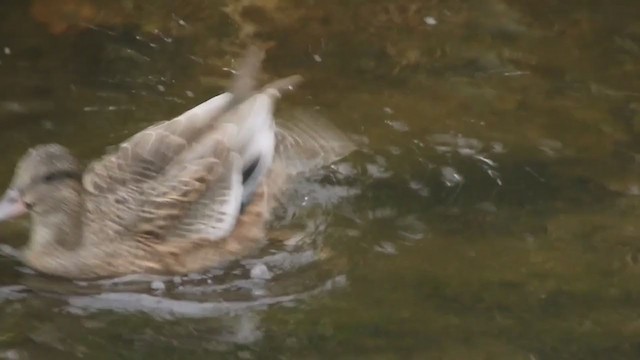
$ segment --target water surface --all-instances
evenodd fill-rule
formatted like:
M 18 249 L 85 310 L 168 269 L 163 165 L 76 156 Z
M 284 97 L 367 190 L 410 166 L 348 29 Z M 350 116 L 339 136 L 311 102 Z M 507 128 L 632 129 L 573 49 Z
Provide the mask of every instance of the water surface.
M 285 122 L 301 109 L 326 118 L 354 138 L 360 149 L 338 163 L 294 184 L 274 221 L 270 244 L 256 255 L 208 273 L 172 278 L 129 278 L 97 283 L 70 282 L 31 272 L 9 256 L 0 256 L 0 356 L 9 359 L 69 358 L 178 359 L 222 358 L 259 359 L 371 358 L 376 359 L 637 359 L 640 355 L 640 250 L 638 157 L 640 149 L 640 8 L 636 2 L 487 0 L 267 1 L 147 1 L 5 0 L 0 11 L 0 183 L 8 184 L 17 158 L 29 147 L 42 142 L 60 142 L 86 161 L 153 122 L 170 118 L 223 90 L 236 58 L 245 45 L 256 40 L 272 43 L 265 66 L 267 79 L 299 72 L 308 80 L 297 92 L 283 99 L 277 115 Z M 15 248 L 27 241 L 28 223 L 20 220 L 0 226 L 0 241 Z

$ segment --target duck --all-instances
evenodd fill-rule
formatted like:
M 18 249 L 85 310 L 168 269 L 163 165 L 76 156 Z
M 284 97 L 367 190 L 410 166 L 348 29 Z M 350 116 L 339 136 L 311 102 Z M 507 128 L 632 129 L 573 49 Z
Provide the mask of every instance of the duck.
M 276 126 L 274 116 L 275 104 L 282 94 L 298 85 L 303 77 L 295 75 L 280 79 L 258 88 L 257 79 L 266 51 L 253 45 L 245 53 L 227 91 L 210 99 L 170 120 L 154 123 L 111 149 L 84 168 L 68 149 L 58 144 L 43 144 L 32 147 L 17 162 L 10 184 L 0 200 L 0 221 L 15 219 L 28 214 L 30 218 L 30 235 L 20 253 L 19 259 L 32 269 L 44 274 L 73 279 L 111 278 L 135 274 L 179 275 L 199 272 L 224 265 L 251 254 L 266 243 L 266 230 L 272 211 L 289 180 L 301 170 L 302 157 L 312 153 L 317 165 L 333 162 L 353 150 L 353 144 L 331 124 L 312 121 L 288 128 Z

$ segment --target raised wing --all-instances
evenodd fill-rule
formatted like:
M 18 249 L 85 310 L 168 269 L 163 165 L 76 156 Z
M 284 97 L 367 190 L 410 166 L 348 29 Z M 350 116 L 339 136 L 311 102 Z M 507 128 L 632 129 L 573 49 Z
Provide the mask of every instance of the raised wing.
M 275 144 L 273 113 L 274 103 L 284 89 L 298 82 L 300 77 L 292 77 L 275 82 L 256 92 L 253 88 L 261 57 L 250 51 L 241 68 L 229 93 L 222 94 L 186 112 L 173 120 L 154 125 L 124 142 L 115 150 L 89 166 L 83 179 L 87 212 L 92 228 L 86 231 L 111 231 L 116 239 L 136 239 L 143 242 L 161 244 L 175 248 L 186 246 L 192 241 L 214 241 L 224 238 L 233 230 L 242 205 L 251 201 L 253 193 L 272 163 Z
M 309 111 L 298 110 L 290 113 L 285 121 L 280 121 L 276 130 L 276 140 L 275 157 L 277 162 L 284 164 L 284 168 L 288 175 L 294 175 L 308 172 L 330 164 L 344 157 L 356 149 L 354 143 L 341 131 L 316 113 Z
M 91 221 L 97 227 L 88 231 L 113 231 L 118 238 L 135 238 L 142 241 L 161 242 L 172 240 L 168 235 L 175 227 L 191 220 L 192 214 L 205 204 L 216 210 L 209 210 L 207 214 L 216 215 L 209 219 L 210 228 L 205 235 L 214 240 L 226 235 L 233 227 L 240 207 L 242 192 L 242 174 L 239 156 L 228 147 L 225 137 L 232 136 L 236 129 L 230 125 L 222 128 L 206 137 L 207 141 L 187 145 L 179 141 L 172 147 L 175 137 L 163 131 L 154 131 L 150 134 L 146 134 L 119 149 L 117 154 L 109 156 L 89 168 L 83 180 L 85 188 L 85 202 Z

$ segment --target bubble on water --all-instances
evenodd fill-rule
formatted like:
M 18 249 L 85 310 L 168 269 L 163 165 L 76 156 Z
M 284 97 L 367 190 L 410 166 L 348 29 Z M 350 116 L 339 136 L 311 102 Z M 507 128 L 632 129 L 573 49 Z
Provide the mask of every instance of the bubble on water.
M 536 239 L 534 235 L 530 233 L 525 233 L 524 236 L 525 241 L 528 247 L 531 248 L 535 247 L 536 243 Z
M 395 146 L 389 146 L 388 149 L 391 154 L 395 155 L 399 155 L 403 152 L 402 151 L 399 147 Z
M 637 184 L 632 184 L 628 186 L 627 187 L 625 192 L 627 195 L 631 195 L 635 196 L 640 195 L 640 186 Z
M 465 137 L 459 134 L 456 135 L 452 134 L 433 134 L 428 138 L 438 152 L 443 153 L 449 153 L 454 151 L 463 156 L 473 156 L 480 152 L 484 146 L 483 142 L 477 139 Z
M 407 240 L 413 241 L 423 239 L 426 231 L 426 227 L 423 221 L 414 215 L 411 215 L 406 217 L 401 218 L 396 221 L 395 225 L 398 230 L 398 234 Z
M 392 218 L 396 216 L 398 211 L 394 208 L 390 207 L 380 207 L 368 211 L 368 218 L 371 219 L 375 219 Z
M 384 122 L 392 127 L 395 130 L 399 132 L 404 132 L 409 131 L 409 127 L 405 122 L 398 120 L 388 120 Z
M 563 145 L 560 141 L 552 139 L 542 139 L 538 141 L 538 148 L 550 156 L 554 156 L 560 151 L 563 149 Z
M 464 179 L 462 175 L 457 172 L 454 168 L 446 166 L 441 168 L 442 179 L 444 183 L 448 186 L 453 186 L 458 185 L 464 182 Z
M 370 163 L 366 164 L 367 173 L 370 177 L 375 178 L 387 178 L 391 176 L 392 172 L 382 165 L 374 163 Z
M 438 21 L 433 17 L 431 16 L 427 16 L 422 20 L 428 25 L 433 26 L 437 25 Z
M 375 251 L 383 253 L 389 255 L 394 255 L 398 254 L 397 248 L 396 247 L 393 243 L 389 242 L 381 242 L 381 243 L 375 246 L 374 249 Z
M 329 168 L 333 170 L 334 172 L 335 173 L 345 177 L 352 177 L 357 175 L 358 171 L 354 165 L 350 163 L 346 162 L 338 162 L 340 163 L 335 163 L 330 165 Z
M 502 153 L 506 152 L 505 145 L 499 142 L 492 142 L 490 143 L 491 147 L 491 152 L 496 153 Z
M 475 154 L 483 148 L 483 144 L 480 140 L 472 138 L 467 138 L 461 136 L 457 138 L 456 144 L 458 148 L 458 151 L 463 150 L 471 154 Z
M 200 280 L 205 278 L 205 276 L 201 274 L 195 273 L 189 273 L 187 276 L 188 279 L 193 280 Z
M 478 155 L 473 157 L 481 161 L 487 165 L 496 168 L 494 167 L 498 167 L 498 164 L 492 160 L 485 157 L 485 156 Z
M 319 258 L 318 252 L 311 250 L 300 252 L 281 252 L 263 257 L 259 259 L 251 259 L 243 260 L 242 263 L 248 268 L 253 269 L 260 265 L 266 269 L 271 275 L 287 271 L 291 271 L 300 268 L 318 260 Z
M 54 125 L 52 121 L 48 120 L 43 120 L 42 123 L 42 127 L 47 130 L 52 130 L 54 127 Z
M 476 152 L 474 149 L 464 148 L 458 148 L 457 151 L 460 155 L 465 156 L 470 156 L 476 154 Z
M 452 147 L 448 146 L 436 146 L 434 147 L 438 153 L 448 153 L 452 151 Z
M 0 304 L 6 300 L 15 300 L 20 299 L 26 296 L 27 288 L 22 285 L 12 285 L 8 286 L 4 286 L 0 287 Z
M 358 237 L 362 236 L 362 232 L 360 230 L 356 229 L 349 229 L 345 230 L 345 235 L 346 235 L 350 237 Z
M 19 354 L 21 353 L 14 349 L 10 349 L 0 353 L 0 358 L 10 360 L 14 360 L 25 359 L 28 357 L 24 357 Z
M 300 243 L 305 239 L 306 235 L 305 233 L 301 232 L 290 237 L 286 240 L 283 242 L 286 246 L 291 247 L 296 245 Z
M 152 281 L 150 285 L 151 289 L 158 291 L 163 291 L 167 288 L 166 287 L 163 281 L 154 280 L 156 281 Z
M 479 210 L 491 213 L 495 213 L 497 212 L 497 208 L 496 205 L 490 202 L 482 202 L 478 204 L 477 203 L 476 208 L 479 209 Z
M 430 195 L 430 191 L 428 187 L 426 185 L 419 181 L 413 180 L 414 181 L 410 181 L 409 185 L 411 189 L 415 191 L 420 195 L 424 197 L 426 197 Z
M 486 169 L 487 172 L 491 178 L 495 180 L 495 181 L 498 185 L 502 186 L 503 183 L 501 177 L 500 173 L 494 170 L 490 169 Z
M 271 279 L 273 275 L 269 270 L 265 264 L 261 263 L 257 263 L 251 268 L 250 273 L 250 277 L 254 279 L 266 280 Z
M 187 25 L 187 23 L 185 21 L 174 14 L 172 14 L 173 19 L 181 26 L 186 27 Z

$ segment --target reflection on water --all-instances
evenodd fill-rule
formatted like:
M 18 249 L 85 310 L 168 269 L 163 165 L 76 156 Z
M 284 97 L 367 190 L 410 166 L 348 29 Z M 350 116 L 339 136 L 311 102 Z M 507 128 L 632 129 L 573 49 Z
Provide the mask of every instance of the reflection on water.
M 215 299 L 214 294 L 223 290 L 230 290 L 236 292 L 249 291 L 260 298 L 244 301 L 220 301 L 201 302 L 186 300 L 181 296 L 180 300 L 168 298 L 174 293 L 163 293 L 155 296 L 154 295 L 126 292 L 104 292 L 97 295 L 81 296 L 73 296 L 68 298 L 69 306 L 66 310 L 76 314 L 86 314 L 91 311 L 106 310 L 129 313 L 144 312 L 159 318 L 194 317 L 198 318 L 250 312 L 255 309 L 262 309 L 272 305 L 280 304 L 293 306 L 297 301 L 346 285 L 346 278 L 342 276 L 330 280 L 321 286 L 312 290 L 292 295 L 276 296 L 266 296 L 268 292 L 261 281 L 241 281 L 214 289 L 210 287 L 198 287 L 196 291 L 210 295 L 210 299 Z M 189 290 L 183 291 L 184 287 L 177 287 L 175 294 L 186 295 Z
M 296 180 L 274 215 L 269 244 L 259 252 L 228 267 L 182 277 L 129 277 L 93 282 L 75 282 L 47 277 L 24 268 L 12 253 L 28 237 L 26 220 L 0 226 L 0 358 L 212 358 L 316 358 L 567 359 L 638 358 L 640 228 L 635 224 L 640 211 L 638 169 L 640 109 L 640 9 L 634 2 L 489 0 L 474 1 L 444 0 L 427 2 L 410 0 L 293 2 L 284 0 L 129 2 L 63 0 L 7 0 L 0 11 L 0 113 L 1 183 L 8 182 L 17 158 L 34 143 L 61 142 L 86 161 L 153 122 L 175 115 L 221 91 L 239 53 L 254 38 L 273 43 L 266 62 L 266 78 L 300 72 L 308 81 L 282 102 L 278 115 L 293 124 L 317 112 L 354 138 L 359 149 L 341 162 Z

